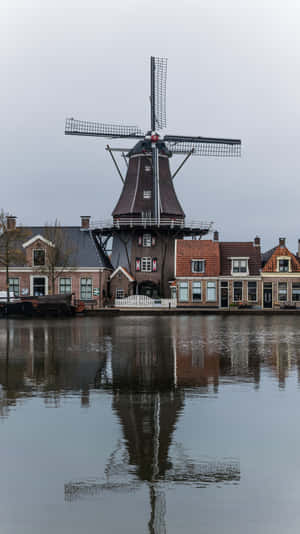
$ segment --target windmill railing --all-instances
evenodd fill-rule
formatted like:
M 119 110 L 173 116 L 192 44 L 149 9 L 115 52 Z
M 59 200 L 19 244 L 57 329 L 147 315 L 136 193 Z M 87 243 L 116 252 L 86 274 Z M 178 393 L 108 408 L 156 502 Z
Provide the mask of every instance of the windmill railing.
M 109 228 L 118 229 L 124 227 L 131 227 L 129 228 L 140 227 L 146 228 L 155 227 L 181 228 L 196 229 L 209 232 L 212 230 L 213 222 L 210 222 L 198 220 L 186 220 L 183 218 L 161 218 L 158 220 L 155 218 L 125 218 L 100 219 L 93 219 L 90 223 L 90 229 L 100 229 Z

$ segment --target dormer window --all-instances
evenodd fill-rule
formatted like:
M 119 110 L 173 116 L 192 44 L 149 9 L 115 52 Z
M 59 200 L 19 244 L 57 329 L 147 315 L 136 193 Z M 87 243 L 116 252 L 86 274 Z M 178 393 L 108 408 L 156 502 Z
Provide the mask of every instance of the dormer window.
M 44 266 L 45 264 L 45 250 L 43 249 L 34 249 L 33 252 L 33 265 L 36 266 Z
M 277 271 L 280 272 L 290 272 L 290 258 L 279 258 L 278 260 Z
M 233 275 L 236 274 L 242 274 L 246 275 L 249 273 L 248 266 L 248 259 L 250 258 L 231 258 L 232 262 L 231 274 Z
M 192 260 L 191 261 L 191 268 L 193 273 L 205 273 L 205 260 L 201 259 L 194 259 Z

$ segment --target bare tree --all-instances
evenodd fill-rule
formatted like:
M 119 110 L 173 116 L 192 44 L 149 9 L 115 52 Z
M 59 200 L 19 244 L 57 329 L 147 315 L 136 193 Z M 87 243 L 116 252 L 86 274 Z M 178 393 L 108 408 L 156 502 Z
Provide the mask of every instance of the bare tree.
M 7 301 L 9 302 L 10 298 L 9 283 L 9 267 L 17 265 L 26 265 L 26 259 L 25 252 L 22 247 L 22 243 L 29 237 L 29 231 L 21 227 L 17 227 L 14 225 L 10 224 L 11 216 L 2 209 L 1 208 L 0 215 L 0 265 L 5 267 L 6 271 L 6 281 Z
M 75 243 L 71 241 L 62 228 L 57 218 L 53 223 L 46 223 L 44 228 L 43 235 L 45 239 L 49 242 L 45 258 L 45 264 L 38 267 L 39 272 L 47 274 L 49 282 L 49 287 L 48 289 L 50 294 L 55 294 L 55 282 L 63 273 L 68 272 L 69 268 L 75 268 L 77 248 Z

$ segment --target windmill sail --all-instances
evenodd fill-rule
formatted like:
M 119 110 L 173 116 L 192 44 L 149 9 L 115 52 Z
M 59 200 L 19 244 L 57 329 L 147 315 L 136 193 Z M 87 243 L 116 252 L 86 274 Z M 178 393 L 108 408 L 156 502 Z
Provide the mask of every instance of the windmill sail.
M 93 136 L 99 137 L 114 138 L 143 138 L 144 136 L 142 131 L 139 127 L 135 126 L 118 125 L 112 124 L 107 124 L 95 122 L 76 120 L 72 118 L 67 118 L 65 125 L 65 134 L 68 135 Z
M 159 130 L 167 126 L 166 117 L 166 90 L 167 68 L 167 58 L 151 57 L 151 127 L 152 131 Z
M 186 136 L 177 136 L 167 135 L 164 137 L 164 141 L 170 152 L 178 154 L 192 152 L 193 155 L 223 157 L 239 157 L 241 154 L 241 141 L 236 139 L 213 138 Z

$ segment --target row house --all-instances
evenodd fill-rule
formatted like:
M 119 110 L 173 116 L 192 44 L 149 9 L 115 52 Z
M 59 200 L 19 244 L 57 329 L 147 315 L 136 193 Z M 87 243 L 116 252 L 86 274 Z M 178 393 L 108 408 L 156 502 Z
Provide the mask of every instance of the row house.
M 175 281 L 171 286 L 176 288 L 178 306 L 182 307 L 187 306 L 211 308 L 221 308 L 226 309 L 232 306 L 259 307 L 261 300 L 260 267 L 261 269 L 260 240 L 257 236 L 253 242 L 219 242 L 218 232 L 214 232 L 214 240 L 177 240 L 175 247 Z
M 59 230 L 56 234 L 58 242 L 48 236 L 52 233 L 55 237 L 55 232 L 52 227 L 40 226 L 21 227 L 20 236 L 24 236 L 16 245 L 17 252 L 15 260 L 9 266 L 9 285 L 10 293 L 16 297 L 41 296 L 51 294 L 73 294 L 75 298 L 85 302 L 86 306 L 90 305 L 101 307 L 108 302 L 108 281 L 112 271 L 109 260 L 102 252 L 98 246 L 92 231 L 89 227 L 89 217 L 81 217 L 81 226 L 59 226 Z M 49 263 L 52 249 L 56 247 L 64 249 L 68 247 L 69 253 L 67 261 L 54 266 L 54 276 L 49 274 Z M 0 269 L 0 291 L 6 290 L 6 269 L 4 265 Z M 8 217 L 7 223 L 8 231 L 18 231 L 15 217 Z M 54 288 L 50 287 L 54 278 Z M 62 256 L 66 252 L 62 249 Z
M 290 308 L 300 307 L 300 247 L 300 243 L 298 240 L 298 255 L 293 254 L 286 246 L 286 239 L 281 237 L 278 246 L 262 254 L 262 269 L 261 273 L 263 292 L 263 309 Z

